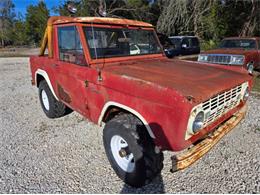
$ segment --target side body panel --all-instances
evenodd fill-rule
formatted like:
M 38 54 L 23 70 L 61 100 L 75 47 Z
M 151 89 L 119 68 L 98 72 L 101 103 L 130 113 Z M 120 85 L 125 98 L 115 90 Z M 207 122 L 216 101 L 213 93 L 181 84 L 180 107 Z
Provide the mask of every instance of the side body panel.
M 147 123 L 152 130 L 155 137 L 156 145 L 161 147 L 162 149 L 178 151 L 186 148 L 212 130 L 221 123 L 230 117 L 244 105 L 243 102 L 236 108 L 227 113 L 211 124 L 194 136 L 187 140 L 185 140 L 185 134 L 191 110 L 195 105 L 195 103 L 190 102 L 184 97 L 172 90 L 151 84 L 146 85 L 140 81 L 138 82 L 130 78 L 124 77 L 106 72 L 102 72 L 102 82 L 95 84 L 90 84 L 88 90 L 96 90 L 96 93 L 89 93 L 88 99 L 91 116 L 91 120 L 95 122 L 95 123 L 100 122 L 100 115 L 102 115 L 102 111 L 107 102 L 116 102 L 131 108 L 140 114 L 147 122 Z M 122 85 L 124 89 L 130 90 L 128 92 L 121 92 Z M 144 93 L 150 99 L 139 96 Z M 166 103 L 164 105 L 160 102 Z

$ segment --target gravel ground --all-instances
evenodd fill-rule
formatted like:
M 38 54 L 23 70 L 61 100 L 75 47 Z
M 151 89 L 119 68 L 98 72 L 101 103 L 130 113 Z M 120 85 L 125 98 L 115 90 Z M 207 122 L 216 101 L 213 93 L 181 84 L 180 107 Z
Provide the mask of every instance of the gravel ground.
M 16 48 L 18 47 L 12 48 L 13 47 L 9 48 L 0 48 L 0 57 L 12 57 L 16 56 L 23 57 L 27 57 L 31 55 L 37 55 L 39 53 L 40 49 L 41 48 L 32 48 L 24 47 L 20 47 Z
M 135 189 L 126 185 L 117 178 L 106 158 L 102 142 L 102 129 L 88 121 L 75 112 L 63 118 L 51 120 L 46 117 L 41 109 L 37 94 L 37 89 L 31 86 L 28 58 L 0 58 L 0 185 L 0 193 L 165 193 L 260 193 L 260 149 L 260 99 L 256 97 L 249 97 L 249 111 L 245 120 L 228 135 L 213 149 L 204 157 L 186 170 L 175 173 L 170 173 L 170 152 L 165 153 L 165 166 L 161 175 L 150 184 L 140 189 Z

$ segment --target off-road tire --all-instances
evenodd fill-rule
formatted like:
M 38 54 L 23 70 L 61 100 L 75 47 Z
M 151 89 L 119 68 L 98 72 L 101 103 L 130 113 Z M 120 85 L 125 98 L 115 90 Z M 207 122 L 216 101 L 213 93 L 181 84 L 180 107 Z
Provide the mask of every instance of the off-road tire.
M 42 108 L 44 112 L 48 118 L 58 118 L 66 115 L 72 112 L 72 110 L 66 106 L 66 105 L 61 102 L 56 100 L 56 99 L 52 93 L 46 81 L 44 80 L 39 83 L 38 93 L 39 91 L 39 97 L 41 105 Z M 44 90 L 48 98 L 49 106 L 49 110 L 46 109 L 43 103 L 42 96 L 42 91 Z
M 103 131 L 103 141 L 107 157 L 112 167 L 118 176 L 127 184 L 134 187 L 141 187 L 149 183 L 160 173 L 163 168 L 163 161 L 164 157 L 162 152 L 155 152 L 155 146 L 153 140 L 149 135 L 145 127 L 140 120 L 133 115 L 129 114 L 122 113 L 114 117 L 114 118 L 107 122 Z M 113 136 L 120 135 L 127 143 L 129 147 L 129 150 L 133 153 L 135 165 L 134 170 L 130 173 L 125 171 L 119 166 L 114 157 L 112 152 L 110 143 Z

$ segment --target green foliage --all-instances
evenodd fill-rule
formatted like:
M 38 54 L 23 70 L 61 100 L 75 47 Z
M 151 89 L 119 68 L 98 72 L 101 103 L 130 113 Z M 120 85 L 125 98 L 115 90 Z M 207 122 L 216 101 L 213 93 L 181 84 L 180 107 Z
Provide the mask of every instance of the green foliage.
M 177 0 L 173 1 L 169 0 L 164 0 L 163 5 L 164 7 L 160 15 L 157 25 L 157 30 L 168 35 L 179 35 L 183 32 L 192 32 L 188 34 L 194 34 L 207 42 L 202 46 L 206 48 L 212 48 L 215 44 L 210 43 L 210 41 L 215 43 L 219 42 L 222 38 L 232 36 L 260 36 L 260 1 L 256 0 L 246 1 L 217 0 Z
M 254 80 L 253 89 L 252 90 L 256 92 L 260 93 L 260 75 L 256 75 L 254 76 Z
M 19 46 L 26 45 L 27 43 L 27 37 L 26 32 L 24 27 L 25 25 L 25 23 L 23 19 L 17 19 L 13 21 L 13 26 L 11 36 L 12 41 L 13 45 Z
M 202 41 L 201 42 L 201 50 L 204 51 L 213 49 L 217 48 L 217 47 L 219 43 L 212 40 L 207 40 L 209 41 L 204 40 Z
M 160 11 L 156 3 L 152 4 L 154 5 L 149 6 L 149 2 L 145 0 L 130 0 L 126 1 L 120 0 L 107 0 L 104 6 L 104 3 L 103 5 L 106 9 L 107 15 L 108 17 L 112 17 L 132 19 L 145 21 L 150 22 L 155 25 L 159 16 L 160 12 Z M 77 0 L 75 1 L 67 0 L 59 6 L 55 8 L 54 7 L 54 11 L 60 15 L 67 16 L 68 16 L 72 15 L 68 12 L 67 7 L 68 3 L 69 3 L 73 2 L 78 11 L 77 12 L 74 16 L 99 16 L 100 1 L 98 0 Z
M 66 16 L 71 16 L 67 9 L 67 4 L 73 1 L 78 10 L 75 16 L 99 16 L 99 9 L 105 9 L 108 17 L 124 18 L 144 21 L 151 23 L 156 26 L 158 31 L 167 35 L 183 35 L 187 34 L 199 36 L 202 41 L 201 45 L 203 50 L 211 49 L 216 47 L 222 38 L 230 36 L 260 36 L 260 1 L 256 0 L 244 1 L 218 0 L 156 0 L 154 4 L 149 4 L 149 0 L 59 0 L 60 5 L 52 9 L 59 15 Z M 31 5 L 27 8 L 27 12 L 25 18 L 21 16 L 16 16 L 14 10 L 14 5 L 12 0 L 0 0 L 0 46 L 11 45 L 39 45 L 44 33 L 49 13 L 45 3 L 39 0 L 37 5 Z
M 40 2 L 36 5 L 31 5 L 27 8 L 27 12 L 26 17 L 25 26 L 27 38 L 28 43 L 33 44 L 39 45 L 40 42 L 44 34 L 48 18 L 49 18 L 49 11 L 46 6 L 46 4 L 42 1 L 38 1 Z
M 128 18 L 130 13 L 132 19 L 139 20 L 151 23 L 152 24 L 155 26 L 157 22 L 161 11 L 157 1 L 151 5 L 148 4 L 150 3 L 146 0 L 129 0 L 127 1 L 126 2 L 126 8 L 128 8 L 130 10 L 128 14 L 126 13 L 125 12 L 125 17 Z
M 1 40 L 0 45 L 4 46 L 9 43 L 11 43 L 12 26 L 12 22 L 15 16 L 14 9 L 14 5 L 11 0 L 1 0 L 0 3 L 0 42 Z
M 215 1 L 211 7 L 208 13 L 202 18 L 202 22 L 204 23 L 205 27 L 206 30 L 203 32 L 202 33 L 203 38 L 210 41 L 215 42 L 219 42 L 226 34 L 228 28 L 228 24 L 226 20 L 226 14 L 224 9 L 220 2 L 216 1 Z M 207 45 L 210 47 L 214 47 L 212 43 L 211 45 Z

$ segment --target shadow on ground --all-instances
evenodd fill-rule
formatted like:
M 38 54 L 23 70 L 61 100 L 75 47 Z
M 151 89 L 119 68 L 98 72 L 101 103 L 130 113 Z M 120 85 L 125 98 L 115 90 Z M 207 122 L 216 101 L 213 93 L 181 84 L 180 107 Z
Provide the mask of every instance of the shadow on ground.
M 126 184 L 125 183 L 120 193 L 127 194 L 143 194 L 158 193 L 162 194 L 165 193 L 164 185 L 163 180 L 161 175 L 158 175 L 150 184 L 146 185 L 143 187 L 139 188 L 135 188 L 130 186 Z

